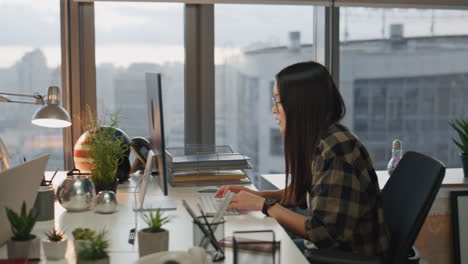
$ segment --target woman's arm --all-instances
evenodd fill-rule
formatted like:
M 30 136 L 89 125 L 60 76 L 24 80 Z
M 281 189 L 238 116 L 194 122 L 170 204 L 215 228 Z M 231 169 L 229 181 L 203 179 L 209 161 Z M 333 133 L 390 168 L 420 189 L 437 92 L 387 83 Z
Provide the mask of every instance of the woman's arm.
M 257 191 L 257 195 L 262 197 L 265 198 L 272 198 L 276 200 L 277 201 L 281 201 L 283 197 L 284 189 L 280 190 L 270 191 Z
M 305 226 L 306 217 L 302 215 L 293 212 L 276 203 L 275 205 L 270 207 L 268 210 L 268 215 L 274 218 L 283 226 L 289 230 L 307 239 L 307 232 Z M 238 209 L 243 210 L 262 211 L 265 198 L 261 197 L 249 192 L 241 191 L 234 196 L 228 209 Z
M 268 198 L 269 197 L 274 199 L 278 201 L 281 201 L 283 197 L 284 189 L 282 190 L 268 191 L 257 191 L 244 187 L 246 186 L 232 185 L 227 185 L 222 187 L 216 192 L 215 197 L 219 198 L 224 197 L 228 190 L 229 191 L 236 193 L 238 193 L 242 191 L 251 193 L 264 198 Z
M 305 222 L 308 217 L 293 212 L 277 203 L 275 205 L 270 207 L 267 211 L 269 216 L 274 218 L 284 227 L 288 230 L 300 236 L 305 239 L 308 239 L 308 235 L 305 226 Z

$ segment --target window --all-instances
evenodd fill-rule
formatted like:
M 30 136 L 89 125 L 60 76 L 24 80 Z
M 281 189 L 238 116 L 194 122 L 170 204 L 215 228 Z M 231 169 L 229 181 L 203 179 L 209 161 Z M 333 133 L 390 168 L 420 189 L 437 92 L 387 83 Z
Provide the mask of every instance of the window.
M 184 146 L 184 31 L 183 22 L 184 4 L 95 2 L 96 57 L 97 101 L 98 116 L 102 119 L 104 114 L 120 112 L 120 121 L 119 126 L 130 137 L 140 136 L 145 137 L 149 136 L 147 103 L 146 98 L 145 72 L 162 72 L 163 107 L 164 106 L 166 142 L 168 147 Z
M 459 151 L 450 139 L 456 135 L 447 123 L 452 119 L 468 119 L 468 64 L 468 28 L 457 26 L 465 23 L 468 11 L 413 9 L 349 8 L 340 8 L 340 88 L 349 109 L 345 122 L 363 141 L 374 160 L 376 169 L 385 169 L 391 154 L 392 141 L 396 138 L 402 139 L 404 151 L 412 150 L 425 153 L 442 161 L 449 167 L 460 167 Z
M 40 2 L 33 0 L 11 1 L 0 0 L 0 24 L 3 25 L 0 38 L 0 91 L 5 92 L 31 95 L 36 92 L 46 96 L 49 85 L 61 87 L 61 60 L 60 17 L 60 0 L 45 0 Z M 63 147 L 63 129 L 38 127 L 31 123 L 31 117 L 39 105 L 34 105 L 11 103 L 0 103 L 0 135 L 12 155 L 10 165 L 14 166 L 26 159 L 31 159 L 49 152 L 48 170 L 64 169 Z M 9 99 L 23 101 L 33 101 L 32 98 L 10 96 Z
M 253 167 L 253 174 L 267 173 L 271 171 L 284 171 L 284 156 L 276 154 L 272 149 L 277 147 L 270 137 L 272 129 L 279 130 L 271 110 L 272 85 L 276 73 L 286 66 L 299 62 L 313 60 L 313 6 L 307 6 L 245 5 L 219 4 L 215 6 L 215 24 L 216 126 L 216 143 L 231 145 L 233 149 L 250 157 Z

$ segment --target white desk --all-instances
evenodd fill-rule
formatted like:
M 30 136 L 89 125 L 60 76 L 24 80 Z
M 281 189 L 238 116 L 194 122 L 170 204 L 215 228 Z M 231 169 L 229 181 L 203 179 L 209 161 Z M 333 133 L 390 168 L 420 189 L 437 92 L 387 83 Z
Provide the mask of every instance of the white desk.
M 459 168 L 455 168 L 451 169 L 446 169 L 446 171 L 441 187 L 457 187 L 464 188 L 468 187 L 468 178 L 465 178 L 463 174 L 463 169 Z M 285 174 L 263 174 L 262 177 L 273 185 L 279 189 L 284 189 L 285 185 Z M 390 177 L 387 171 L 376 171 L 380 188 L 383 188 Z
M 45 238 L 44 232 L 51 230 L 54 225 L 65 231 L 69 241 L 65 260 L 55 261 L 47 261 L 47 263 L 75 263 L 76 258 L 73 246 L 71 232 L 78 227 L 87 227 L 98 231 L 104 229 L 108 230 L 108 237 L 110 241 L 110 259 L 112 264 L 123 264 L 134 263 L 138 258 L 138 247 L 137 238 L 135 245 L 128 244 L 129 230 L 135 226 L 135 216 L 132 209 L 134 187 L 133 181 L 127 188 L 119 188 L 117 192 L 117 199 L 119 203 L 118 213 L 105 215 L 89 211 L 72 213 L 68 212 L 56 201 L 55 206 L 55 221 L 38 222 L 35 227 L 33 233 L 41 238 Z M 158 186 L 153 181 L 147 194 L 147 199 L 169 199 L 176 200 L 178 204 L 177 211 L 167 211 L 167 215 L 173 217 L 171 221 L 163 227 L 169 230 L 169 250 L 187 250 L 193 246 L 193 228 L 191 219 L 181 203 L 182 198 L 192 202 L 195 196 L 201 195 L 197 191 L 199 187 L 186 187 L 170 188 L 168 197 L 163 196 Z M 247 215 L 225 217 L 225 236 L 231 236 L 233 231 L 248 230 L 261 230 L 270 229 L 275 231 L 277 239 L 281 241 L 281 263 L 285 264 L 292 263 L 308 263 L 281 226 L 272 218 L 264 216 L 260 213 L 252 213 Z M 226 258 L 224 263 L 233 263 L 232 249 L 226 248 Z M 6 258 L 7 254 L 6 246 L 4 244 L 0 249 L 0 258 Z M 145 223 L 138 216 L 137 229 L 145 228 Z M 62 173 L 54 183 L 59 184 L 64 177 Z

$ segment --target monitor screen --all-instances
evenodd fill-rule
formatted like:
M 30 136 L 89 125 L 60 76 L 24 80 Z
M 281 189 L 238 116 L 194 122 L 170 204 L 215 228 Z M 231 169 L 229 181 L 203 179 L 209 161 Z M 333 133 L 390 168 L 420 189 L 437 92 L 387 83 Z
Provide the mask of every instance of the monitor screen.
M 146 83 L 149 126 L 150 139 L 151 143 L 151 148 L 157 156 L 158 164 L 159 180 L 160 186 L 164 193 L 164 195 L 168 195 L 167 178 L 167 171 L 165 149 L 164 123 L 163 114 L 162 90 L 161 85 L 161 74 L 157 73 L 145 73 Z

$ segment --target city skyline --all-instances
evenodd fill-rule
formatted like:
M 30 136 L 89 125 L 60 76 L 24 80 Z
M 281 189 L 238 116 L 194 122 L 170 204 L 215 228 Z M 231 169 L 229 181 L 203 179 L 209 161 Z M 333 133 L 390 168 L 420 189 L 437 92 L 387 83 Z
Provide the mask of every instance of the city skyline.
M 145 58 L 157 64 L 184 61 L 183 30 L 183 3 L 150 3 L 96 2 L 95 6 L 96 39 L 96 65 L 108 63 L 127 67 L 138 58 Z M 283 45 L 288 42 L 286 34 L 278 32 L 298 31 L 302 33 L 304 43 L 313 43 L 312 34 L 313 12 L 304 8 L 296 8 L 292 6 L 224 4 L 215 4 L 215 18 L 222 17 L 216 20 L 215 26 L 224 30 L 217 30 L 216 57 L 216 64 L 222 64 L 222 54 L 240 54 L 243 49 L 252 45 L 276 46 Z M 41 48 L 46 56 L 49 67 L 56 67 L 61 63 L 60 48 L 60 24 L 59 13 L 59 0 L 41 1 L 40 4 L 26 0 L 14 1 L 0 0 L 0 24 L 4 25 L 0 39 L 0 53 L 2 57 L 0 68 L 10 67 L 26 52 Z M 340 37 L 342 41 L 369 39 L 388 37 L 389 32 L 387 29 L 390 24 L 401 23 L 405 25 L 405 36 L 441 35 L 468 34 L 468 28 L 462 26 L 468 17 L 468 11 L 452 10 L 408 9 L 388 9 L 378 8 L 350 7 L 341 9 Z M 296 21 L 294 28 L 281 27 L 281 24 L 274 21 L 289 21 L 292 16 Z M 178 32 L 160 37 L 160 32 L 164 33 L 168 31 L 166 24 Z M 21 23 L 10 23 L 20 16 L 27 16 L 28 20 Z M 242 30 L 242 25 L 249 25 L 256 30 L 247 32 Z M 275 32 L 269 29 L 270 22 L 275 23 Z M 231 39 L 233 35 L 242 35 L 242 38 Z M 116 53 L 120 54 L 119 62 L 115 58 Z M 265 24 L 265 17 L 272 21 Z M 242 20 L 237 19 L 241 16 Z

